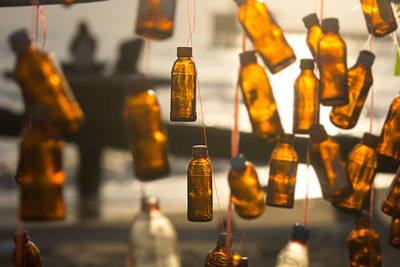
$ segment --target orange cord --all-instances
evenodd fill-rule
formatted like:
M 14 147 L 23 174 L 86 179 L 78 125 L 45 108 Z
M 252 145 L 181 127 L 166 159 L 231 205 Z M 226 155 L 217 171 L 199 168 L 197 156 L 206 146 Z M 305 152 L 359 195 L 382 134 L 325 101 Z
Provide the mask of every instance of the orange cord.
M 250 221 L 247 221 L 242 234 L 240 242 L 236 251 L 236 254 L 239 254 L 241 248 L 244 242 L 245 237 L 250 223 Z
M 323 15 L 324 5 L 324 0 L 321 0 L 320 13 L 320 21 L 324 20 L 323 19 Z

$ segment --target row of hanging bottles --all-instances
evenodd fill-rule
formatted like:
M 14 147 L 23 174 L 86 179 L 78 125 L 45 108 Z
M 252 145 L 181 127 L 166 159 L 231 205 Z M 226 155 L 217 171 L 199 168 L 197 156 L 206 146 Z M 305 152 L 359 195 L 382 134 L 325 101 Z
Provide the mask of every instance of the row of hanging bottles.
M 259 217 L 267 206 L 293 209 L 298 159 L 294 146 L 294 134 L 309 134 L 309 162 L 316 172 L 324 199 L 337 208 L 355 216 L 355 227 L 348 240 L 351 266 L 381 266 L 379 237 L 371 227 L 370 218 L 364 209 L 378 165 L 378 154 L 400 160 L 400 96 L 393 99 L 380 136 L 365 133 L 361 141 L 344 159 L 339 145 L 319 123 L 319 105 L 332 106 L 330 117 L 332 123 L 341 129 L 351 129 L 356 125 L 373 81 L 371 68 L 376 57 L 369 51 L 361 50 L 354 66 L 347 68 L 346 44 L 339 34 L 339 24 L 336 18 L 325 18 L 321 23 L 315 13 L 302 18 L 308 31 L 306 41 L 314 59 L 300 59 L 300 73 L 294 84 L 293 134 L 285 133 L 267 73 L 257 61 L 258 55 L 272 74 L 278 73 L 296 61 L 296 57 L 283 32 L 264 3 L 257 0 L 234 0 L 237 4 L 239 21 L 255 50 L 239 54 L 240 64 L 239 83 L 255 137 L 266 143 L 278 142 L 270 158 L 268 188 L 265 196 L 254 165 L 241 154 L 233 158 L 228 176 L 232 202 L 236 213 L 247 220 Z M 62 163 L 63 135 L 77 131 L 83 119 L 83 113 L 75 99 L 64 76 L 51 56 L 37 49 L 29 39 L 26 31 L 19 31 L 10 36 L 10 43 L 17 56 L 15 77 L 23 93 L 28 119 L 24 132 L 16 179 L 20 187 L 20 218 L 24 221 L 39 221 L 61 220 L 65 215 L 62 188 L 65 178 Z M 162 126 L 159 106 L 155 92 L 151 91 L 148 76 L 135 74 L 129 81 L 124 112 L 127 135 L 132 153 L 135 176 L 142 182 L 158 179 L 170 173 L 167 146 L 167 136 Z M 180 266 L 176 232 L 168 218 L 160 212 L 157 197 L 141 196 L 141 210 L 134 220 L 130 234 L 127 266 Z M 187 173 L 187 219 L 192 222 L 207 222 L 213 219 L 212 166 L 206 145 L 194 145 Z M 196 94 L 197 74 L 191 47 L 177 47 L 177 59 L 171 70 L 171 93 L 170 120 L 176 122 L 196 122 Z M 174 26 L 175 0 L 140 0 L 135 32 L 148 39 L 161 40 L 171 37 Z M 398 29 L 390 2 L 360 0 L 369 33 L 376 37 L 382 37 Z M 311 232 L 305 225 L 294 224 L 290 241 L 279 253 L 275 267 L 309 266 L 307 241 Z M 219 233 L 216 248 L 207 253 L 204 266 L 248 266 L 248 258 L 230 252 L 232 237 L 227 233 Z M 382 210 L 393 218 L 389 244 L 400 249 L 400 167 L 382 205 Z M 26 230 L 15 235 L 16 244 L 23 244 L 23 257 L 15 253 L 15 266 L 43 266 L 38 249 L 30 242 Z M 319 75 L 314 71 L 316 65 Z

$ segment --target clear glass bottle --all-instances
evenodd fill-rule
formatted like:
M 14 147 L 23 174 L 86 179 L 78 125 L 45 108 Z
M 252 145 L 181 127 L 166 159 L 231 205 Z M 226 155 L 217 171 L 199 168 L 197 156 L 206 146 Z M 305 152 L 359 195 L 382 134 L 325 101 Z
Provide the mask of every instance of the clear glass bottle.
M 192 54 L 192 47 L 177 47 L 177 54 L 178 58 L 174 64 L 171 73 L 171 96 L 170 119 L 172 121 L 196 121 L 197 117 L 196 110 L 196 71 L 194 62 L 191 60 Z
M 359 217 L 355 217 L 355 229 L 351 233 L 348 238 L 348 245 L 350 260 L 350 267 L 359 267 L 363 266 L 374 267 L 381 267 L 380 239 L 378 235 L 371 227 L 369 218 L 368 214 L 364 214 Z
M 396 19 L 393 12 L 391 4 L 389 1 L 369 0 L 360 0 L 361 5 L 365 20 L 368 32 L 375 37 L 382 37 L 387 35 L 395 31 L 397 27 Z
M 400 165 L 395 176 L 390 186 L 387 191 L 385 198 L 382 204 L 382 211 L 391 216 L 394 217 L 400 218 Z
M 295 81 L 294 86 L 293 128 L 293 133 L 298 134 L 307 134 L 310 127 L 313 124 L 319 123 L 319 81 L 313 72 L 314 68 L 314 61 L 311 59 L 301 59 L 300 66 L 301 72 Z
M 207 254 L 206 260 L 205 263 L 204 267 L 226 267 L 228 264 L 229 259 L 229 255 L 231 255 L 231 251 L 227 251 L 226 244 L 227 234 L 225 233 L 220 233 L 218 237 L 217 244 L 217 246 Z M 230 244 L 232 244 L 232 237 L 231 240 Z
M 304 17 L 303 20 L 304 24 L 308 31 L 306 41 L 312 55 L 315 61 L 319 60 L 318 59 L 318 47 L 319 43 L 323 36 L 322 29 L 319 20 L 315 12 Z
M 319 124 L 315 124 L 309 128 L 310 140 L 310 162 L 314 169 L 319 180 L 323 196 L 327 200 L 331 202 L 343 199 L 349 195 L 352 191 L 352 187 L 351 183 L 347 177 L 345 169 L 345 164 L 341 156 L 340 147 L 332 138 L 328 136 L 323 126 Z
M 77 131 L 83 120 L 83 113 L 71 90 L 69 85 L 63 73 L 56 63 L 53 55 L 42 52 L 37 49 L 28 37 L 28 33 L 24 30 L 20 30 L 13 33 L 9 38 L 10 43 L 17 56 L 16 66 L 14 71 L 15 79 L 20 86 L 23 93 L 26 106 L 33 104 L 40 104 L 48 106 L 50 109 L 52 123 L 61 133 L 66 134 Z
M 247 34 L 247 35 L 252 42 L 254 47 L 260 54 L 264 62 L 272 74 L 277 73 L 296 61 L 296 57 L 292 49 L 286 40 L 282 30 L 276 22 L 271 13 L 264 3 L 258 0 L 235 0 L 239 7 L 239 21 Z
M 320 41 L 318 49 L 319 56 L 320 90 L 320 99 L 322 105 L 329 106 L 346 105 L 348 101 L 347 72 L 347 58 L 346 45 L 341 36 L 340 38 L 338 20 L 335 18 L 327 18 L 322 21 L 322 30 L 324 35 Z
M 189 221 L 196 222 L 205 222 L 213 220 L 213 203 L 212 180 L 212 173 L 211 164 L 207 157 L 207 147 L 203 145 L 195 145 L 192 149 L 192 159 L 189 164 L 187 172 L 187 196 L 188 200 L 187 217 Z
M 159 210 L 159 202 L 157 197 L 151 196 L 142 197 L 141 209 L 135 218 L 131 227 L 129 238 L 128 250 L 129 256 L 129 267 L 181 267 L 177 235 L 173 225 L 169 219 Z
M 168 38 L 172 36 L 174 25 L 174 20 L 176 5 L 176 0 L 140 0 L 139 3 L 136 23 L 136 27 L 135 32 L 139 35 L 149 39 L 158 40 L 163 40 Z
M 36 105 L 31 107 L 31 126 L 27 133 L 23 138 L 20 147 L 20 156 L 15 179 L 20 187 L 20 215 L 22 220 L 27 221 L 47 221 L 60 220 L 64 219 L 65 211 L 62 188 L 65 181 L 65 174 L 62 168 L 62 154 L 64 143 L 57 135 L 54 135 L 54 130 L 50 123 L 50 112 L 47 106 Z
M 246 160 L 243 155 L 239 155 L 231 160 L 231 169 L 228 175 L 228 180 L 231 192 L 231 200 L 234 205 L 236 211 L 239 216 L 246 219 L 252 219 L 261 215 L 265 209 L 264 196 L 264 192 L 260 184 L 256 170 L 253 164 Z
M 128 138 L 133 158 L 134 171 L 137 178 L 142 181 L 147 181 L 159 178 L 168 174 L 170 170 L 169 165 L 167 151 L 167 137 L 162 128 L 160 111 L 160 107 L 157 100 L 155 92 L 148 88 L 146 80 L 143 75 L 134 75 L 130 82 L 130 92 L 125 104 L 124 114 L 125 124 L 127 130 Z
M 381 132 L 380 139 L 381 139 L 377 150 L 379 154 L 391 157 L 397 160 L 400 160 L 400 96 L 398 96 L 392 102 L 383 127 Z
M 400 218 L 398 218 L 392 217 L 391 230 L 390 228 L 389 243 L 390 245 L 395 248 L 400 249 Z
M 251 122 L 254 135 L 258 138 L 266 141 L 267 142 L 272 142 L 279 138 L 279 136 L 283 134 L 283 129 L 272 89 L 268 77 L 263 68 L 257 64 L 257 59 L 254 51 L 247 51 L 240 54 L 241 69 L 240 72 L 240 84 L 242 91 L 243 97 L 248 113 Z
M 363 204 L 369 193 L 375 174 L 378 163 L 378 159 L 376 149 L 379 139 L 379 137 L 365 132 L 360 144 L 354 147 L 352 151 L 348 155 L 348 159 L 346 165 L 346 172 L 348 177 L 352 183 L 353 191 L 351 195 L 344 199 L 333 203 L 333 206 L 337 207 L 345 212 L 352 213 L 356 215 L 360 214 L 362 210 Z
M 266 201 L 266 205 L 287 208 L 293 208 L 294 204 L 294 198 L 296 179 L 298 161 L 298 157 L 293 147 L 294 136 L 291 134 L 284 134 L 275 148 L 271 156 L 269 170 L 269 177 Z
M 362 50 L 359 54 L 356 64 L 347 71 L 348 80 L 349 100 L 348 104 L 340 106 L 334 106 L 330 113 L 330 119 L 333 124 L 340 128 L 347 129 L 351 129 L 356 125 L 373 81 L 372 71 L 371 67 L 376 56 L 370 51 Z
M 14 254 L 14 267 L 44 267 L 41 257 L 39 249 L 35 245 L 34 243 L 29 240 L 29 236 L 27 230 L 23 231 L 19 231 L 15 233 L 13 237 L 15 245 Z M 17 247 L 22 246 L 22 251 Z
M 292 230 L 291 239 L 283 249 L 279 253 L 275 267 L 309 267 L 309 263 L 308 248 L 307 242 L 309 237 L 310 231 L 308 228 L 299 224 L 294 225 Z

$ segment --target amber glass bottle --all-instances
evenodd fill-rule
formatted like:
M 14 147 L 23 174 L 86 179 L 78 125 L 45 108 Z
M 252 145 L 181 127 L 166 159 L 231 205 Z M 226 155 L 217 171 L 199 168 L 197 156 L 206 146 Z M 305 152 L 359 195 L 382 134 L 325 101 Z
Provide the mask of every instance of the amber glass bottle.
M 71 90 L 67 81 L 52 56 L 36 49 L 29 39 L 27 32 L 21 29 L 10 36 L 10 42 L 13 49 L 17 54 L 17 60 L 15 70 L 15 78 L 22 90 L 27 107 L 32 104 L 43 104 L 50 108 L 52 122 L 61 133 L 69 133 L 77 131 L 83 120 L 83 113 Z
M 381 139 L 378 148 L 378 153 L 386 156 L 391 157 L 397 160 L 400 160 L 400 95 L 393 100 L 391 105 L 384 124 L 383 128 L 381 132 L 380 139 Z
M 378 158 L 375 150 L 379 140 L 378 137 L 368 133 L 364 133 L 361 143 L 358 145 L 349 153 L 346 165 L 346 173 L 352 184 L 353 188 L 353 193 L 345 199 L 333 203 L 334 206 L 346 212 L 359 215 L 362 210 L 363 204 L 370 190 L 375 174 L 376 169 L 378 165 Z
M 291 134 L 284 134 L 280 140 L 280 141 L 274 150 L 271 156 L 269 170 L 268 190 L 267 192 L 266 205 L 288 208 L 293 208 L 296 178 L 298 161 L 298 157 L 293 147 L 294 136 Z
M 308 31 L 306 41 L 312 55 L 315 61 L 319 60 L 318 59 L 318 49 L 319 41 L 322 39 L 323 35 L 319 20 L 316 14 L 314 13 L 313 13 L 308 15 L 303 18 L 303 21 Z
M 370 222 L 368 214 L 365 214 L 360 217 L 355 217 L 355 228 L 350 234 L 348 238 L 348 245 L 350 260 L 350 267 L 359 267 L 363 266 L 374 267 L 381 267 L 380 239 L 378 235 L 370 226 Z
M 196 112 L 196 72 L 194 63 L 191 59 L 192 55 L 192 47 L 177 47 L 177 54 L 178 58 L 174 63 L 171 74 L 171 96 L 170 119 L 172 121 L 196 121 L 197 117 Z
M 14 267 L 44 267 L 41 257 L 39 249 L 35 245 L 34 243 L 29 240 L 29 236 L 27 231 L 18 231 L 13 235 L 14 242 L 16 246 L 14 250 Z M 22 251 L 17 248 L 21 245 Z
M 240 83 L 244 100 L 252 126 L 254 135 L 258 138 L 265 140 L 267 142 L 275 141 L 283 133 L 283 129 L 272 89 L 268 77 L 263 68 L 257 64 L 257 59 L 254 51 L 247 51 L 240 54 L 241 67 L 240 76 Z
M 233 254 L 230 258 L 229 256 L 229 265 L 227 266 L 232 267 L 241 267 L 243 266 L 242 262 L 242 258 L 241 255 L 237 254 Z
M 390 233 L 389 238 L 389 244 L 393 247 L 399 249 L 400 249 L 400 218 L 397 218 L 393 217 L 392 220 Z
M 399 167 L 396 174 L 396 175 L 387 191 L 387 193 L 384 200 L 382 204 L 382 211 L 391 216 L 400 218 L 400 165 Z
M 225 233 L 220 233 L 218 237 L 217 245 L 213 250 L 209 252 L 206 258 L 205 265 L 203 266 L 208 267 L 223 267 L 227 266 L 229 258 L 229 255 L 231 255 L 231 251 L 227 251 L 226 244 L 227 234 Z
M 207 157 L 207 147 L 203 145 L 195 145 L 192 149 L 192 159 L 189 164 L 187 172 L 187 184 L 188 202 L 187 217 L 189 221 L 198 222 L 202 222 L 211 221 L 213 218 L 213 203 L 212 180 L 212 171 L 210 162 Z
M 351 129 L 356 125 L 373 81 L 372 72 L 371 67 L 375 59 L 375 55 L 367 50 L 362 50 L 359 55 L 355 65 L 347 71 L 348 79 L 349 100 L 348 104 L 340 106 L 334 106 L 330 114 L 330 119 L 333 124 L 340 128 L 347 129 Z
M 252 219 L 260 216 L 263 212 L 265 207 L 264 198 L 264 192 L 260 185 L 260 184 L 256 170 L 252 163 L 246 160 L 243 155 L 239 155 L 231 160 L 231 169 L 228 176 L 228 180 L 231 192 L 231 200 L 235 207 L 235 209 L 239 216 L 246 219 Z
M 295 62 L 296 57 L 292 49 L 286 40 L 282 30 L 278 25 L 266 6 L 262 1 L 256 0 L 235 0 L 239 7 L 239 20 L 247 35 L 252 42 L 254 47 L 260 54 L 264 62 L 272 74 L 276 73 Z
M 294 94 L 293 127 L 293 133 L 298 134 L 307 134 L 309 129 L 312 124 L 319 123 L 319 82 L 315 75 L 313 71 L 314 67 L 314 61 L 311 59 L 302 59 L 300 65 L 301 73 L 295 81 L 294 86 Z
M 163 40 L 168 38 L 172 36 L 174 24 L 174 18 L 175 12 L 176 0 L 140 0 L 139 2 L 136 25 L 136 34 L 140 35 L 147 38 L 155 40 Z
M 332 138 L 328 136 L 323 126 L 319 124 L 315 124 L 309 128 L 310 140 L 310 162 L 314 169 L 319 180 L 323 196 L 327 200 L 331 202 L 346 198 L 352 191 L 352 187 L 350 182 L 346 175 L 345 168 L 345 164 L 341 157 L 339 144 L 335 142 Z
M 20 215 L 22 220 L 27 221 L 43 221 L 60 220 L 64 218 L 65 212 L 62 189 L 65 179 L 65 174 L 62 168 L 62 153 L 64 142 L 53 134 L 54 130 L 50 124 L 50 114 L 46 106 L 32 106 L 32 119 L 31 126 L 21 143 L 20 148 L 20 156 L 15 179 L 20 186 L 21 192 L 20 196 L 21 200 Z
M 396 19 L 393 12 L 391 4 L 389 1 L 369 0 L 360 0 L 362 9 L 366 23 L 367 27 L 369 33 L 376 37 L 382 37 L 396 30 L 397 26 Z
M 135 174 L 139 180 L 144 181 L 154 180 L 169 173 L 169 164 L 167 154 L 167 138 L 163 131 L 161 121 L 160 108 L 154 91 L 147 89 L 146 81 L 142 75 L 137 75 L 133 77 L 131 84 L 130 93 L 125 104 L 124 116 L 128 137 L 133 158 L 133 162 Z
M 319 54 L 320 84 L 320 100 L 323 105 L 328 106 L 344 105 L 348 103 L 347 71 L 347 65 L 346 44 L 339 35 L 338 29 L 339 31 L 338 20 L 335 18 L 327 18 L 322 21 L 322 30 L 324 35 L 320 41 L 318 50 Z

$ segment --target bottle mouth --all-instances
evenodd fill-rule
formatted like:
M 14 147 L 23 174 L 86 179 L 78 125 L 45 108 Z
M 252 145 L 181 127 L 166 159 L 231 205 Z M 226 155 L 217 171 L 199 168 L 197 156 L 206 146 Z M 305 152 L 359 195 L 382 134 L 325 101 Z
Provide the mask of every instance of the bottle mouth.
M 192 157 L 206 157 L 207 155 L 207 146 L 203 145 L 196 145 L 192 147 Z
M 301 59 L 300 64 L 300 69 L 305 70 L 303 69 L 308 69 L 313 70 L 314 68 L 314 60 L 312 59 Z
M 125 91 L 126 95 L 137 94 L 146 91 L 150 89 L 150 83 L 148 79 L 144 74 L 140 73 L 129 76 L 126 82 L 126 87 Z
M 192 47 L 177 47 L 177 56 L 180 57 L 192 57 Z
M 239 154 L 239 155 L 231 159 L 231 166 L 232 170 L 241 171 L 245 170 L 246 168 L 246 159 L 243 154 Z
M 147 211 L 158 210 L 159 208 L 159 201 L 158 197 L 154 196 L 145 196 L 141 198 L 142 204 L 142 209 L 143 211 Z
M 319 25 L 319 20 L 316 13 L 312 13 L 308 15 L 303 18 L 303 21 L 307 29 L 308 29 L 315 25 Z
M 248 51 L 246 51 L 239 54 L 240 62 L 241 66 L 245 66 L 249 64 L 255 63 L 256 64 L 257 62 L 256 51 L 252 50 Z
M 363 50 L 361 51 L 360 52 L 357 60 L 358 62 L 358 63 L 362 64 L 368 67 L 371 67 L 373 64 L 375 59 L 375 55 L 371 52 L 367 50 Z
M 294 135 L 292 134 L 288 134 L 286 133 L 282 135 L 280 140 L 279 141 L 280 143 L 293 144 L 294 139 Z
M 339 28 L 338 19 L 336 18 L 327 18 L 322 21 L 322 26 L 321 26 L 323 33 L 327 33 L 329 31 L 338 32 Z
M 373 135 L 369 133 L 364 133 L 363 137 L 361 141 L 361 143 L 373 149 L 376 149 L 380 140 L 380 137 Z
M 327 139 L 328 137 L 327 133 L 323 126 L 320 124 L 313 124 L 309 129 L 310 141 L 314 143 L 319 143 Z

